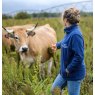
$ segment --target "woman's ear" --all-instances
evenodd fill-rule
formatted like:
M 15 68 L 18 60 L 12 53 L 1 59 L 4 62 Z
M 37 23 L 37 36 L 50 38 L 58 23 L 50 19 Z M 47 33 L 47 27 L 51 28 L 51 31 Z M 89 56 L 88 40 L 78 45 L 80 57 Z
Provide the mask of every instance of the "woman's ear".
M 64 25 L 65 27 L 69 27 L 71 25 L 66 17 L 64 20 Z
M 67 19 L 66 18 L 62 21 L 64 22 L 64 26 L 67 27 Z

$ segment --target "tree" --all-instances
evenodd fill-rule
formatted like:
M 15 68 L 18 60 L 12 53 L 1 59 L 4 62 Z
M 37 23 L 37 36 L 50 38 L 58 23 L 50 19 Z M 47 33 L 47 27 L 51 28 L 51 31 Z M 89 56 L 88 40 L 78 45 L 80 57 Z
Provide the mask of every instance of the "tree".
M 30 14 L 29 14 L 26 12 L 21 12 L 17 13 L 14 17 L 16 19 L 24 19 L 31 18 Z

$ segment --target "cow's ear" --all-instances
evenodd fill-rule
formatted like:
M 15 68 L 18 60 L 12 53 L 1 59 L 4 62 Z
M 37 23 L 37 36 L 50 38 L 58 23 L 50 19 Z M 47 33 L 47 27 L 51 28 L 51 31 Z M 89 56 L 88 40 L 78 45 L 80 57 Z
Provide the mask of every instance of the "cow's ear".
M 28 36 L 34 36 L 36 33 L 32 31 L 31 32 L 27 32 Z
M 9 34 L 10 39 L 11 38 L 15 38 L 14 33 L 14 32 L 11 34 Z
M 14 38 L 14 31 L 10 29 L 9 31 L 9 29 L 5 29 L 7 33 L 6 35 L 5 33 L 5 37 L 8 38 Z
M 14 38 L 14 34 L 8 33 L 4 35 L 6 36 L 4 37 L 9 38 Z

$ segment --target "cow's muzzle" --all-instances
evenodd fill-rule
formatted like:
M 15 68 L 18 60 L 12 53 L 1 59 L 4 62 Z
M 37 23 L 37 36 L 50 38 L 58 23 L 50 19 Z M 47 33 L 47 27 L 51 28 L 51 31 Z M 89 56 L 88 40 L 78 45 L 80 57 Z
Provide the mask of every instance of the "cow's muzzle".
M 22 52 L 27 52 L 28 50 L 28 48 L 22 48 Z
M 24 45 L 20 47 L 19 52 L 20 52 L 24 53 L 28 51 L 28 46 L 26 45 Z

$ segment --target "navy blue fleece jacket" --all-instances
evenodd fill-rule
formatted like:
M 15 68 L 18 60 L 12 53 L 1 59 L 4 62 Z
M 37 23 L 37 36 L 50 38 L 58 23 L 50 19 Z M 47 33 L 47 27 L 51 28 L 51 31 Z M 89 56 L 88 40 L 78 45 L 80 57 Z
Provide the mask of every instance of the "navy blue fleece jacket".
M 82 34 L 78 25 L 77 24 L 73 24 L 73 25 L 64 29 L 65 34 L 66 33 L 64 37 L 61 41 L 56 44 L 57 48 L 60 49 L 61 49 L 61 60 L 60 69 L 60 73 L 64 79 L 73 81 L 78 80 L 80 80 L 84 78 L 86 73 L 85 65 L 84 60 L 84 40 Z M 69 72 L 67 75 L 66 70 L 66 68 Z

